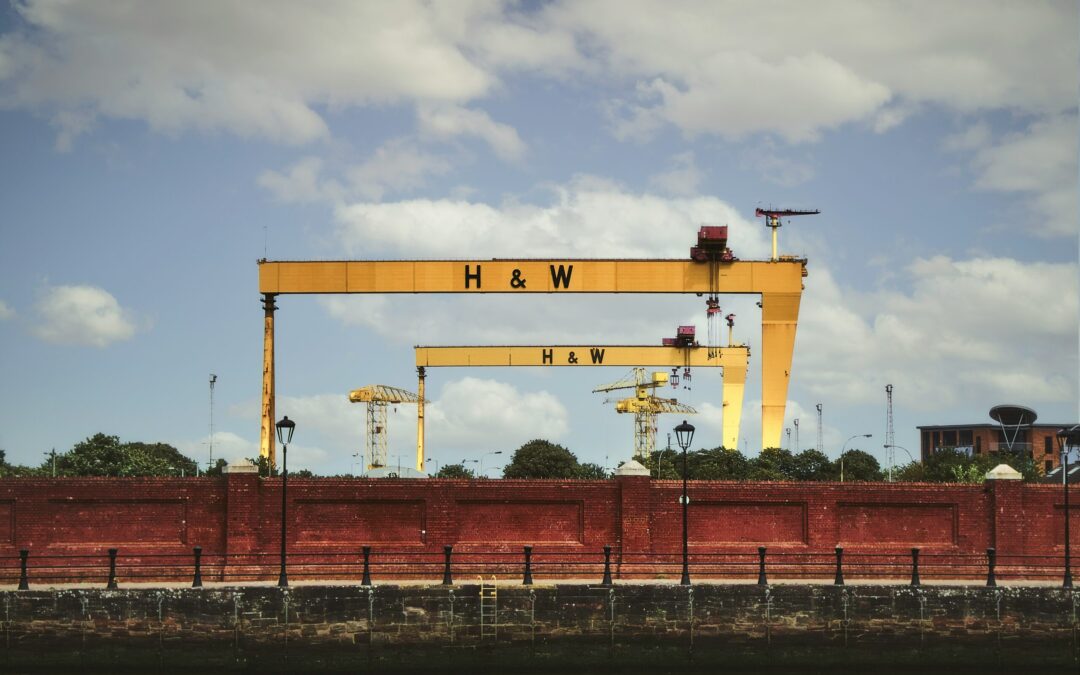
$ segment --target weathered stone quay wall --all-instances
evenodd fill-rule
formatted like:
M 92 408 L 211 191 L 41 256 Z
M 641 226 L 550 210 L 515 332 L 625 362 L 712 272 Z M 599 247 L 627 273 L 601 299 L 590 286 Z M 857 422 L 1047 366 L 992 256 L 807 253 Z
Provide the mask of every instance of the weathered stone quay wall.
M 498 587 L 495 616 L 482 612 L 479 586 L 325 586 L 174 589 L 13 591 L 0 593 L 0 609 L 3 613 L 3 653 L 0 664 L 12 672 L 76 664 L 80 667 L 153 666 L 276 670 L 362 667 L 439 669 L 455 663 L 472 668 L 513 666 L 563 672 L 571 666 L 757 664 L 988 664 L 1077 669 L 1080 592 L 1047 587 L 845 586 L 799 585 L 618 585 L 612 586 L 568 585 Z

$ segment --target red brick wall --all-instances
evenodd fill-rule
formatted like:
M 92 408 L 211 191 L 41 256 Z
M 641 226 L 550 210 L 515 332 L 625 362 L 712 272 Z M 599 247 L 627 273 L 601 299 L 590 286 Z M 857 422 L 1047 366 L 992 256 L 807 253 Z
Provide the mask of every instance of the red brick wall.
M 425 480 L 292 479 L 289 483 L 289 548 L 291 552 L 355 551 L 365 544 L 381 549 L 439 552 L 449 543 L 458 551 L 520 551 L 528 543 L 542 549 L 597 551 L 610 544 L 624 555 L 677 552 L 681 549 L 681 482 L 626 477 L 611 481 Z M 828 553 L 837 545 L 853 552 L 920 547 L 928 554 L 978 554 L 993 546 L 1002 555 L 1060 555 L 1063 544 L 1062 488 L 1005 481 L 971 485 L 855 483 L 743 483 L 692 481 L 689 486 L 690 546 L 696 552 L 754 551 L 759 544 L 780 552 Z M 0 479 L 0 556 L 9 559 L 25 547 L 36 555 L 98 553 L 115 546 L 127 554 L 152 553 L 187 555 L 193 546 L 202 546 L 206 554 L 275 552 L 279 544 L 281 480 L 233 473 L 221 479 Z M 1080 490 L 1073 488 L 1072 537 L 1080 545 Z

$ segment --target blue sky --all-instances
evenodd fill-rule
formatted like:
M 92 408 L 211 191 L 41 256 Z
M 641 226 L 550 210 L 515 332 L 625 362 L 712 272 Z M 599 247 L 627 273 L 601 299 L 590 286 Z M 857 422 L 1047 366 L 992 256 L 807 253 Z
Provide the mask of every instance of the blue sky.
M 823 404 L 825 450 L 835 457 L 849 435 L 874 433 L 861 447 L 884 459 L 885 383 L 893 383 L 897 443 L 917 454 L 916 424 L 985 422 L 988 408 L 1003 401 L 1029 405 L 1050 423 L 1078 418 L 1077 147 L 1078 19 L 1073 2 L 829 3 L 764 2 L 382 3 L 149 3 L 25 1 L 0 9 L 0 442 L 13 461 L 37 464 L 51 447 L 61 450 L 100 430 L 129 440 L 168 441 L 204 462 L 209 452 L 208 374 L 216 372 L 214 452 L 229 459 L 257 453 L 262 325 L 256 259 L 488 257 L 684 257 L 700 224 L 728 224 L 735 253 L 745 259 L 768 256 L 768 235 L 753 208 L 764 205 L 821 208 L 821 216 L 795 220 L 781 229 L 781 250 L 810 257 L 785 424 L 800 419 L 800 448 L 816 444 L 815 403 Z M 354 470 L 364 441 L 362 408 L 345 401 L 348 390 L 376 382 L 414 389 L 413 344 L 655 343 L 685 322 L 705 330 L 703 301 L 695 297 L 281 297 L 278 318 L 278 410 L 299 424 L 290 462 L 328 473 Z M 624 374 L 620 369 L 565 370 L 453 369 L 429 374 L 428 455 L 446 463 L 512 449 L 536 436 L 564 443 L 582 459 L 612 466 L 630 455 L 633 424 L 589 391 Z M 669 393 L 699 408 L 697 446 L 720 444 L 719 374 L 696 371 L 691 389 Z M 752 356 L 741 436 L 748 455 L 758 449 L 759 362 Z M 391 462 L 415 452 L 414 408 L 401 406 L 390 423 Z M 737 316 L 736 337 L 758 347 L 760 315 L 751 297 L 721 298 Z

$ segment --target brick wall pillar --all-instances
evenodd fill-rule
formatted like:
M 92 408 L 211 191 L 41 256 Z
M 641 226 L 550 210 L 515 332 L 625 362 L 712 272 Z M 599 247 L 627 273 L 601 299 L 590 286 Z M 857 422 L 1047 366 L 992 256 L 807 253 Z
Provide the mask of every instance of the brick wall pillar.
M 240 463 L 230 464 L 224 468 L 226 483 L 225 548 L 226 554 L 244 554 L 258 552 L 258 530 L 260 525 L 259 500 L 260 481 L 257 467 L 244 459 Z
M 632 460 L 620 466 L 616 473 L 615 478 L 620 489 L 619 527 L 621 551 L 624 556 L 649 552 L 651 548 L 650 517 L 650 502 L 651 480 L 647 469 L 637 462 Z
M 987 474 L 985 484 L 988 490 L 991 513 L 990 534 L 989 546 L 995 548 L 999 557 L 1024 553 L 1024 532 L 1026 522 L 1023 506 L 1023 484 L 1021 475 L 1007 467 L 1008 471 L 1001 470 L 1001 465 Z M 1001 562 L 1006 565 L 1016 563 L 1006 560 Z

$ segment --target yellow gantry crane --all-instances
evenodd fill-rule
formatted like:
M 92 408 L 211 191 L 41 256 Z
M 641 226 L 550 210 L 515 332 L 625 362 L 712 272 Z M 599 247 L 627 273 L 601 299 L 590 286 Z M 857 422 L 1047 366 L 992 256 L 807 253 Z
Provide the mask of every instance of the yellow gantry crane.
M 666 399 L 657 396 L 651 391 L 668 383 L 668 374 L 664 372 L 653 372 L 650 379 L 645 368 L 635 367 L 628 376 L 620 380 L 595 388 L 592 393 L 607 392 L 631 388 L 635 390 L 635 395 L 616 402 L 616 412 L 621 413 L 631 413 L 635 415 L 634 452 L 634 459 L 640 461 L 650 458 L 655 449 L 655 440 L 657 428 L 656 416 L 663 413 L 697 414 L 697 410 L 674 399 Z
M 349 398 L 351 402 L 367 402 L 366 429 L 366 446 L 367 470 L 387 466 L 387 408 L 389 404 L 412 403 L 423 404 L 422 396 L 393 386 L 375 384 L 350 391 Z

